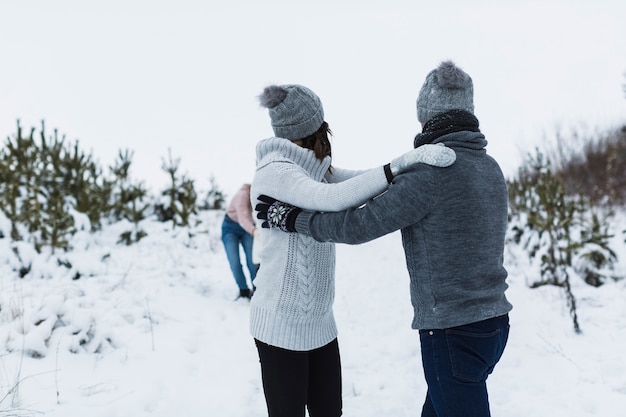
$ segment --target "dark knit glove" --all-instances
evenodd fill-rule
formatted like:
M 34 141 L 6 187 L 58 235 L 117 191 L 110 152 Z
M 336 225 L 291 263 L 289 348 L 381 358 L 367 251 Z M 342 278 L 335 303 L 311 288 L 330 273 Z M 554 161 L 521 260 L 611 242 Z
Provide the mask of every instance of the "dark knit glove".
M 257 211 L 257 218 L 263 221 L 261 225 L 264 228 L 273 228 L 278 229 L 284 232 L 296 232 L 295 225 L 296 218 L 302 209 L 280 201 L 265 195 L 260 195 L 257 200 L 262 201 L 255 206 L 255 211 Z

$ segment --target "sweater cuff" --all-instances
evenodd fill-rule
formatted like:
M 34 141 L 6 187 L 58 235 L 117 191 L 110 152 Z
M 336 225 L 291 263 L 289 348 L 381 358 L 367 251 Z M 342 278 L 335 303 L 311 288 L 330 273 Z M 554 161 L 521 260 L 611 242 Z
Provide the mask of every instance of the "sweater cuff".
M 304 235 L 311 236 L 309 227 L 309 223 L 311 219 L 316 212 L 308 210 L 304 210 L 297 215 L 295 222 L 295 226 L 296 232 Z
M 387 164 L 383 166 L 383 167 L 387 182 L 389 184 L 391 183 L 394 177 L 394 176 L 391 170 L 390 163 Z

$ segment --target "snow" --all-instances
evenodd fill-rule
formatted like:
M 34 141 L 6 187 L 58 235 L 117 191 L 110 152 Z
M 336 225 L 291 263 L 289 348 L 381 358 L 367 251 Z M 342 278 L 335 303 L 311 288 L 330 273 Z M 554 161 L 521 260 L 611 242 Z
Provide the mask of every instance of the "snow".
M 425 75 L 443 59 L 453 59 L 474 77 L 476 112 L 489 142 L 488 151 L 500 162 L 507 177 L 514 173 L 522 156 L 560 129 L 604 130 L 624 123 L 626 104 L 622 88 L 626 66 L 626 25 L 622 24 L 626 3 L 617 1 L 431 2 L 396 0 L 385 2 L 323 1 L 305 5 L 279 0 L 234 2 L 118 0 L 97 4 L 76 0 L 3 1 L 0 7 L 0 54 L 7 63 L 0 68 L 0 134 L 13 136 L 18 117 L 25 131 L 45 120 L 49 136 L 55 128 L 102 160 L 105 171 L 123 149 L 134 151 L 132 175 L 157 190 L 169 179 L 159 168 L 169 149 L 201 191 L 212 174 L 225 194 L 232 196 L 243 182 L 250 182 L 254 169 L 254 143 L 272 134 L 267 118 L 254 97 L 269 83 L 303 83 L 319 93 L 334 134 L 333 155 L 336 166 L 357 169 L 380 165 L 407 150 L 419 128 L 415 119 L 415 99 Z M 188 415 L 251 417 L 266 415 L 256 351 L 247 327 L 249 304 L 239 299 L 219 238 L 220 212 L 208 212 L 192 230 L 149 221 L 143 225 L 149 236 L 133 246 L 116 245 L 119 235 L 132 227 L 120 222 L 97 234 L 78 232 L 71 253 L 36 253 L 30 244 L 0 239 L 0 415 L 92 416 L 125 417 Z M 493 416 L 622 417 L 626 414 L 626 362 L 622 356 L 626 332 L 625 279 L 593 289 L 580 281 L 573 282 L 582 334 L 574 333 L 562 291 L 556 288 L 528 289 L 536 272 L 517 248 L 506 248 L 510 290 L 512 331 L 505 354 L 489 381 Z M 398 233 L 357 247 L 338 245 L 336 312 L 343 368 L 345 416 L 418 416 L 425 392 L 417 333 L 412 329 L 407 272 Z M 613 229 L 621 276 L 626 276 L 625 215 Z M 23 280 L 15 275 L 24 264 L 32 267 Z M 9 230 L 8 221 L 0 214 L 0 230 Z
M 199 225 L 189 229 L 148 220 L 142 225 L 149 235 L 131 247 L 114 243 L 129 225 L 117 222 L 97 234 L 79 233 L 72 241 L 73 251 L 63 254 L 27 254 L 38 268 L 20 280 L 12 270 L 19 264 L 6 239 L 0 239 L 0 404 L 0 415 L 44 415 L 52 417 L 102 416 L 115 417 L 216 415 L 234 417 L 266 416 L 256 349 L 248 330 L 249 301 L 235 299 L 237 292 L 220 240 L 221 211 L 201 212 Z M 622 359 L 626 327 L 626 280 L 612 281 L 596 289 L 575 278 L 573 282 L 582 334 L 575 334 L 561 290 L 554 288 L 529 289 L 528 285 L 534 278 L 528 260 L 518 247 L 507 246 L 506 265 L 510 274 L 508 296 L 513 305 L 510 339 L 503 358 L 488 381 L 493 416 L 520 417 L 531 415 L 622 417 L 626 408 L 626 362 Z M 421 367 L 418 332 L 409 328 L 412 316 L 406 268 L 398 231 L 374 241 L 358 246 L 337 245 L 337 282 L 335 308 L 342 359 L 344 411 L 345 416 L 417 416 L 426 391 Z M 614 247 L 620 259 L 616 272 L 624 275 L 624 221 L 615 223 Z M 72 268 L 57 266 L 61 258 Z M 77 270 L 84 275 L 72 280 Z

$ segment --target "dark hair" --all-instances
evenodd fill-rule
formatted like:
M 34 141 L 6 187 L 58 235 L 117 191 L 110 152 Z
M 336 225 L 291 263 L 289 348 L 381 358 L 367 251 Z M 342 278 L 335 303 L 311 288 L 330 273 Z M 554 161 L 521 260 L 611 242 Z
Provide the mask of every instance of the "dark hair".
M 318 160 L 322 160 L 327 156 L 331 157 L 331 145 L 329 136 L 332 136 L 332 132 L 329 127 L 328 123 L 324 121 L 318 130 L 312 134 L 302 139 L 302 147 L 309 149 L 314 151 L 315 156 Z

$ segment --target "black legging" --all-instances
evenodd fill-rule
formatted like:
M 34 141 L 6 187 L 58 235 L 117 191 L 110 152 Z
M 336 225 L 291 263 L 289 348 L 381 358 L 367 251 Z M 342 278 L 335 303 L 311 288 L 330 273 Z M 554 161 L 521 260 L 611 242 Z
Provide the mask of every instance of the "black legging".
M 324 346 L 310 351 L 295 351 L 283 349 L 266 344 L 255 339 L 261 365 L 263 385 L 269 417 L 305 417 L 305 404 L 310 417 L 337 417 L 342 415 L 341 371 L 340 358 L 337 338 Z

